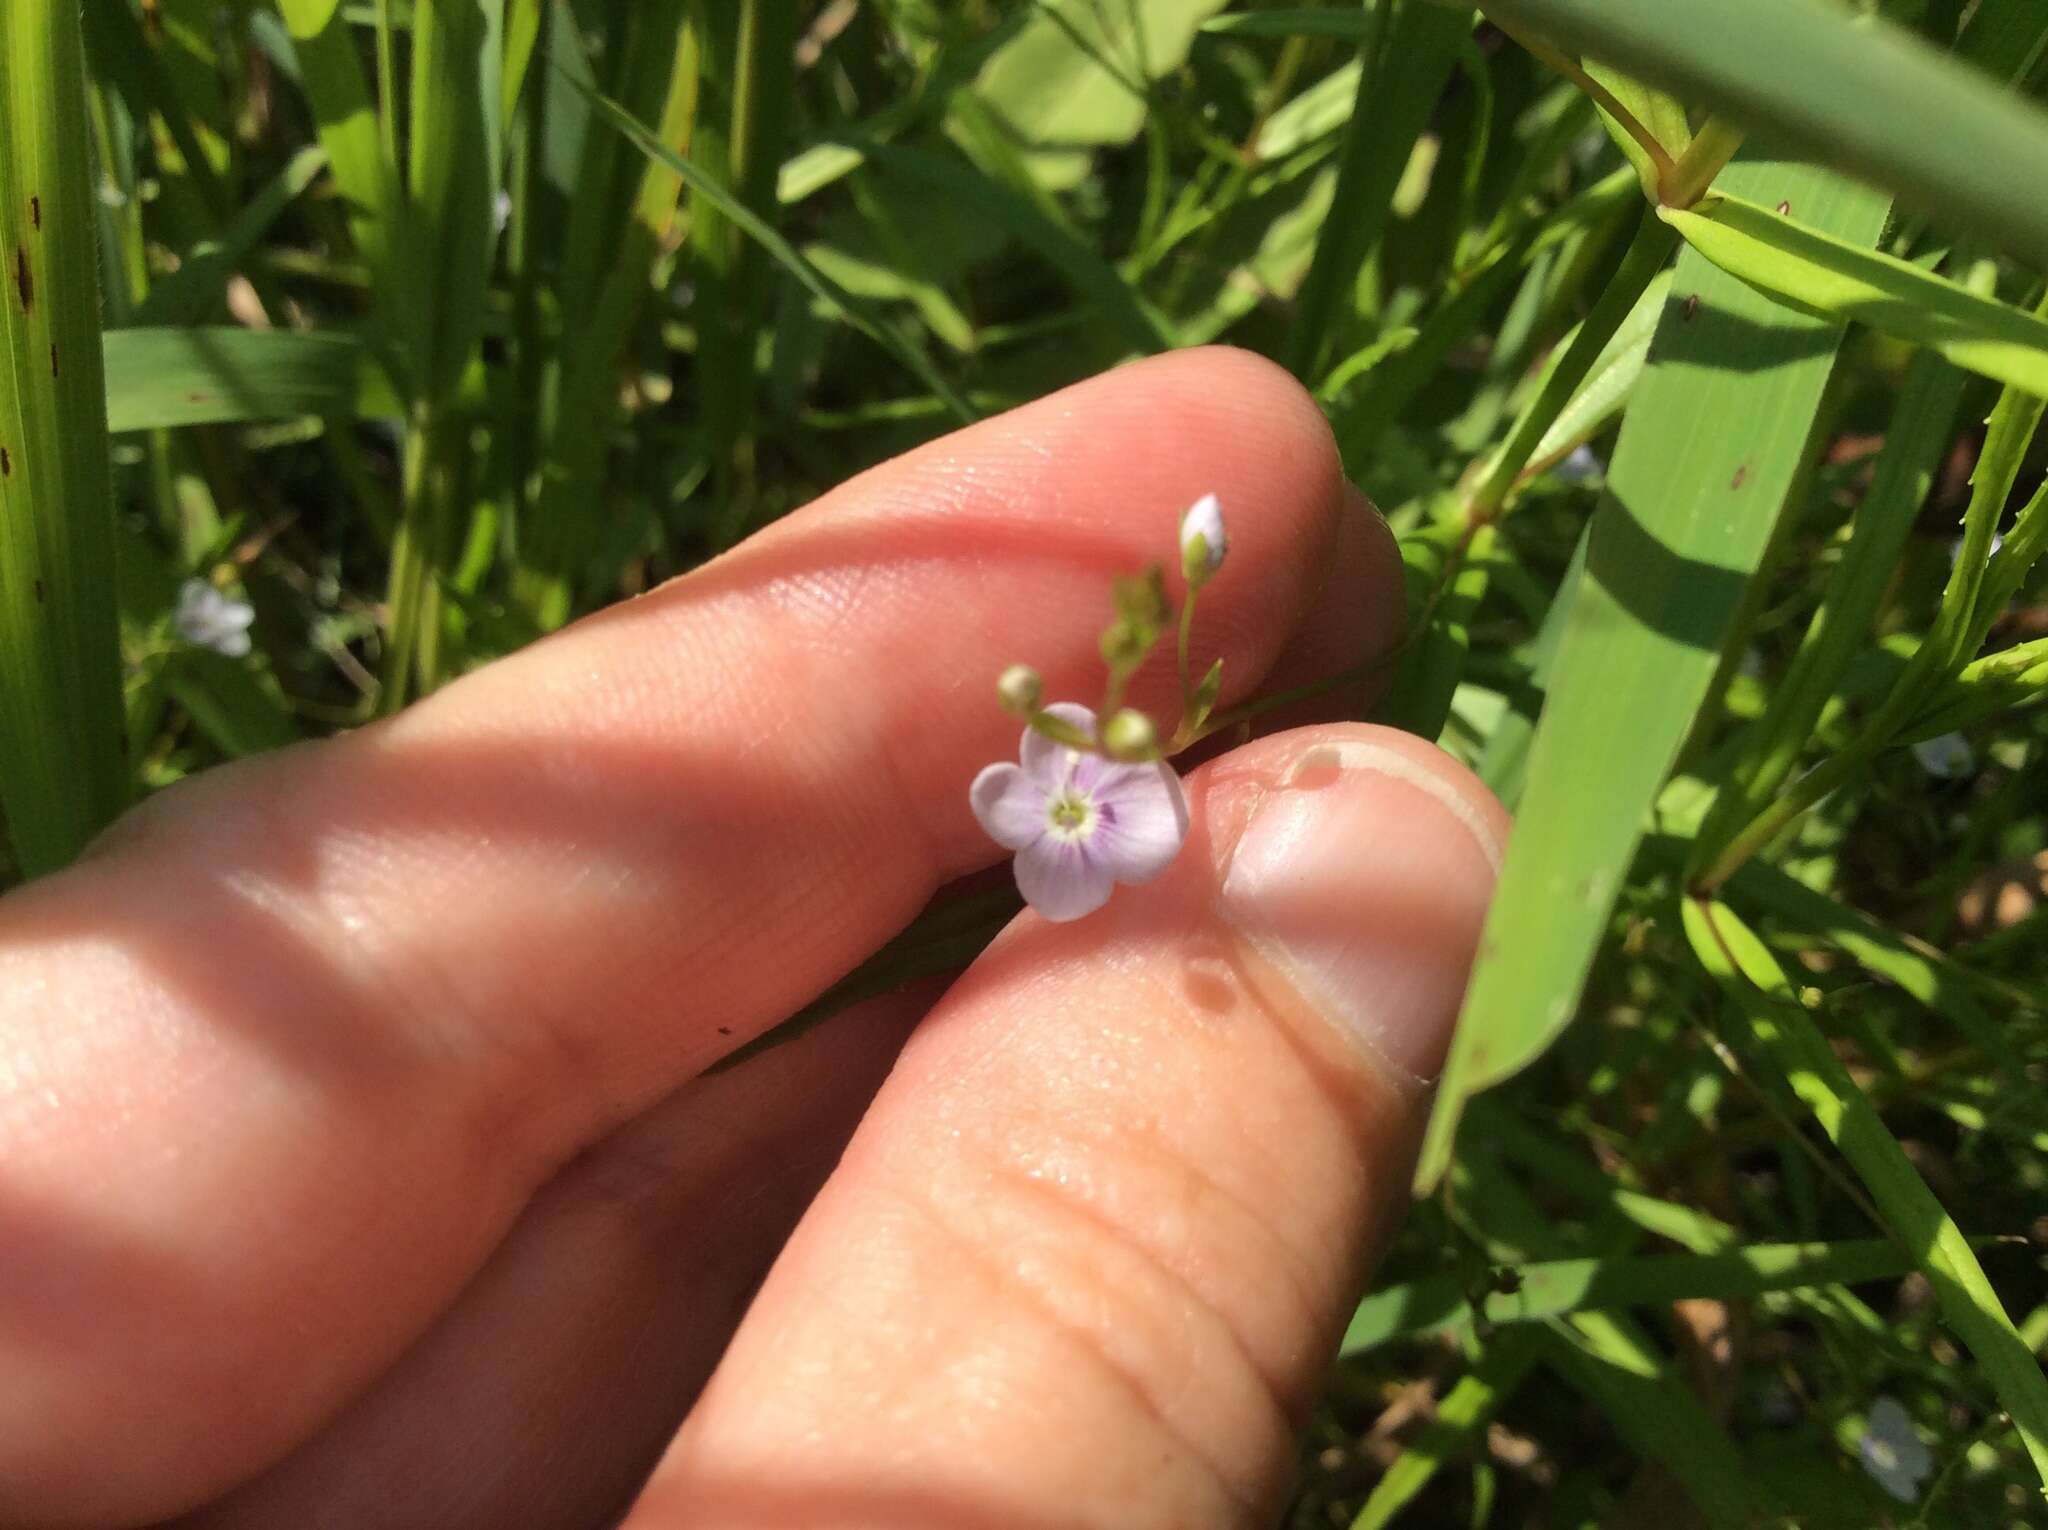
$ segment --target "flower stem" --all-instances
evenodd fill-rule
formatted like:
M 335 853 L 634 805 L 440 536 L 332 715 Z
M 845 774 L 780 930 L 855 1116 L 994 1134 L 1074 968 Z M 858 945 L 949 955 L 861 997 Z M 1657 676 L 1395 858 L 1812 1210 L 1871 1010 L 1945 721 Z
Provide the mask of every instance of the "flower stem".
M 1178 628 L 1177 647 L 1177 668 L 1183 703 L 1181 732 L 1188 732 L 1193 725 L 1196 706 L 1196 698 L 1190 670 L 1190 646 L 1192 621 L 1199 589 L 1190 587 L 1182 607 Z

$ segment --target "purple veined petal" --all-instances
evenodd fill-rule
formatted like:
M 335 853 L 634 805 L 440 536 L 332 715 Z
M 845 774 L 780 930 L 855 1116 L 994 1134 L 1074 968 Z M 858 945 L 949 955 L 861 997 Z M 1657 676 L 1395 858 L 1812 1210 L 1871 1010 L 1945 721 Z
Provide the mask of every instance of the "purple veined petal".
M 1049 738 L 1027 726 L 1020 743 L 1019 758 L 1024 772 L 1043 785 L 1049 794 L 1064 785 L 1077 757 L 1078 752 Z M 1082 730 L 1092 736 L 1096 727 L 1096 716 L 1092 710 L 1078 703 L 1064 702 L 1054 704 L 1043 709 L 1048 714 Z
M 1031 906 L 1050 922 L 1066 922 L 1079 919 L 1105 905 L 1116 881 L 1109 868 L 1077 842 L 1048 835 L 1017 853 L 1013 868 L 1018 887 Z
M 1018 852 L 1030 846 L 1047 832 L 1047 792 L 1015 763 L 1003 762 L 989 765 L 976 776 L 970 788 L 970 805 L 979 824 L 999 845 Z
M 1094 798 L 1098 821 L 1089 847 L 1118 883 L 1137 884 L 1154 879 L 1166 870 L 1184 845 L 1189 825 L 1189 811 L 1182 785 L 1169 765 L 1160 763 L 1116 766 L 1096 786 Z

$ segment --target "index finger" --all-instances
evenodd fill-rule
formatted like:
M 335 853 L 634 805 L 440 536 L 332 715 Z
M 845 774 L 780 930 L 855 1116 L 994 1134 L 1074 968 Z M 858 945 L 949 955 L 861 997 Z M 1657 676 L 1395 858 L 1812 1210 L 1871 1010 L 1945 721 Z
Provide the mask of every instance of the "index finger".
M 1339 514 L 1342 478 L 1321 416 L 1283 373 L 1238 353 L 1204 351 L 1137 365 L 967 431 L 860 478 L 701 572 L 466 679 L 388 725 L 192 782 L 135 816 L 82 865 L 0 908 L 0 1022 L 11 1067 L 0 1071 L 0 1244 L 26 1253 L 0 1274 L 0 1417 L 36 1422 L 0 1438 L 0 1474 L 30 1521 L 156 1516 L 198 1500 L 283 1452 L 385 1365 L 476 1268 L 532 1188 L 565 1156 L 821 990 L 912 915 L 944 879 L 993 858 L 964 802 L 972 771 L 1015 745 L 988 685 L 1004 662 L 1032 659 L 1056 696 L 1092 690 L 1107 577 L 1167 554 L 1180 508 L 1207 491 L 1231 507 L 1232 560 L 1204 598 L 1199 642 L 1241 694 L 1272 659 L 1313 590 Z M 1358 606 L 1399 598 L 1389 546 Z M 321 1333 L 319 1364 L 305 1363 L 306 1331 Z M 145 1441 L 112 1457 L 89 1441 Z

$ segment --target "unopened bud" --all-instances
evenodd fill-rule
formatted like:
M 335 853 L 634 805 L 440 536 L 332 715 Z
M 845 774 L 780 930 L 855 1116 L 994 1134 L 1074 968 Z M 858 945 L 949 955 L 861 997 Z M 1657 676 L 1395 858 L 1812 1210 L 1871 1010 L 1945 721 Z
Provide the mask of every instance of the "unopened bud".
M 1191 588 L 1198 587 L 1219 569 L 1227 552 L 1227 538 L 1218 497 L 1211 492 L 1197 501 L 1182 515 L 1179 532 L 1183 574 Z
M 1151 720 L 1143 713 L 1127 708 L 1114 713 L 1102 730 L 1102 746 L 1109 756 L 1120 761 L 1148 761 L 1159 757 L 1159 741 L 1157 731 Z
M 1006 710 L 1021 716 L 1028 716 L 1037 709 L 1042 695 L 1042 681 L 1040 675 L 1028 665 L 1016 664 L 1005 670 L 998 680 L 997 691 L 999 701 Z

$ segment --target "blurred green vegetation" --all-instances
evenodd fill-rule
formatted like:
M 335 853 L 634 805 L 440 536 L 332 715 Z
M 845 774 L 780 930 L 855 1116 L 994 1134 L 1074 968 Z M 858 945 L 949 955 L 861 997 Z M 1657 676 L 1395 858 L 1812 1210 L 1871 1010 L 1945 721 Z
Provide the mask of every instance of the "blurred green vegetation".
M 227 759 L 364 722 L 575 617 L 684 571 L 829 486 L 916 443 L 1148 351 L 1227 340 L 1290 366 L 1325 407 L 1351 472 L 1403 537 L 1415 630 L 1379 716 L 1443 741 L 1519 809 L 1520 823 L 1408 1223 L 1316 1409 L 1293 1525 L 2044 1525 L 2048 1318 L 2048 808 L 2042 415 L 2047 142 L 2039 0 L 1505 0 L 1477 11 L 1427 0 L 1287 6 L 1203 0 L 634 0 L 95 0 L 85 9 L 18 0 L 0 23 L 0 236 L 76 244 L 7 315 L 0 415 L 64 453 L 0 471 L 0 786 L 19 877 L 63 863 L 126 799 Z M 841 992 L 959 964 L 1001 913 L 982 900 L 939 915 Z M 1866 1417 L 1892 1396 L 1933 1449 L 1934 1475 L 1903 1503 L 1858 1465 Z M 47 346 L 85 354 L 104 314 L 106 377 L 44 367 Z M 31 214 L 19 166 L 56 191 Z

